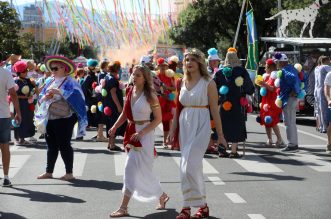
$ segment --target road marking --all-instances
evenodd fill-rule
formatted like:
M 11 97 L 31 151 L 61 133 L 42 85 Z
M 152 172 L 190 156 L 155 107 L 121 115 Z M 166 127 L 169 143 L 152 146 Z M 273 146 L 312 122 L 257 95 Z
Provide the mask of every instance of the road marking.
M 157 127 L 159 130 L 163 132 L 163 126 L 161 122 Z
M 289 154 L 289 156 L 290 158 L 303 163 L 314 170 L 320 172 L 331 172 L 331 163 L 321 159 L 320 157 L 311 154 L 303 153 L 295 153 L 293 154 Z
M 251 152 L 246 152 L 246 155 L 241 159 L 232 159 L 236 162 L 249 172 L 264 173 L 268 173 L 283 172 L 283 170 L 282 170 L 273 164 L 265 160 L 256 154 Z
M 241 203 L 246 203 L 246 201 L 240 196 L 236 193 L 225 193 L 225 194 L 232 202 L 237 204 L 238 202 L 238 204 Z
M 328 141 L 327 138 L 322 137 L 308 132 L 298 129 L 297 128 L 298 133 L 304 134 L 318 139 L 322 140 L 326 142 Z M 283 128 L 286 128 L 285 125 L 278 123 L 279 126 Z M 258 116 L 254 115 L 250 115 L 248 116 L 256 118 Z
M 10 165 L 9 172 L 9 177 L 12 178 L 17 174 L 27 161 L 31 156 L 32 155 L 11 155 Z M 2 165 L 2 160 L 0 156 L 0 161 Z M 3 168 L 3 166 L 1 166 L 1 171 Z
M 73 175 L 76 176 L 82 176 L 83 174 L 84 169 L 87 157 L 87 154 L 75 154 L 74 156 L 73 171 Z M 57 178 L 63 176 L 65 173 L 65 167 L 64 163 L 62 159 L 59 154 L 53 173 L 53 177 Z
M 215 176 L 208 176 L 208 180 L 214 184 L 215 185 L 225 185 L 225 184 L 219 177 Z
M 248 214 L 248 217 L 252 219 L 267 219 L 261 214 Z
M 206 174 L 219 174 L 219 172 L 205 159 L 203 159 L 203 173 Z M 172 156 L 178 166 L 180 167 L 180 159 L 181 159 L 180 157 L 176 157 Z
M 119 153 L 115 153 L 114 156 L 114 160 L 115 172 L 116 176 L 122 176 L 124 175 L 126 159 L 127 159 L 127 153 L 122 153 L 123 152 Z

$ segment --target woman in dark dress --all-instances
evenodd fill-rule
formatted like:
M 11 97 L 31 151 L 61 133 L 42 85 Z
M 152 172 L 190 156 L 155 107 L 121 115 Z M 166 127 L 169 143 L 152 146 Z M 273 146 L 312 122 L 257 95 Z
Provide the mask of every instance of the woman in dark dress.
M 34 106 L 32 97 L 35 92 L 35 88 L 36 86 L 35 82 L 27 78 L 28 69 L 27 64 L 23 61 L 19 61 L 14 64 L 13 68 L 18 76 L 15 80 L 15 82 L 18 86 L 17 93 L 21 112 L 22 120 L 20 126 L 14 128 L 14 135 L 16 140 L 17 145 L 30 145 L 31 143 L 25 140 L 25 138 L 34 136 L 35 132 L 35 128 L 33 120 L 34 114 Z
M 120 62 L 116 61 L 113 63 L 109 64 L 108 69 L 110 73 L 105 78 L 105 85 L 103 89 L 105 89 L 107 94 L 103 101 L 104 113 L 106 117 L 106 123 L 107 137 L 109 137 L 108 145 L 108 149 L 111 150 L 121 151 L 122 149 L 115 145 L 115 140 L 116 136 L 124 136 L 125 129 L 127 124 L 126 122 L 116 130 L 115 136 L 108 136 L 108 130 L 114 125 L 117 120 L 123 109 L 123 94 L 120 88 L 119 77 L 118 72 L 121 67 Z
M 246 94 L 251 95 L 254 91 L 254 86 L 250 78 L 248 73 L 245 68 L 241 67 L 241 63 L 237 56 L 237 52 L 235 48 L 229 48 L 226 57 L 225 62 L 225 66 L 215 74 L 214 79 L 218 88 L 220 96 L 219 102 L 220 106 L 220 111 L 222 122 L 223 129 L 225 138 L 227 142 L 231 142 L 231 149 L 230 158 L 239 158 L 240 156 L 237 152 L 238 142 L 244 142 L 247 137 L 246 124 L 245 126 L 246 118 L 246 111 L 247 103 Z M 227 156 L 227 152 L 220 154 L 220 157 Z

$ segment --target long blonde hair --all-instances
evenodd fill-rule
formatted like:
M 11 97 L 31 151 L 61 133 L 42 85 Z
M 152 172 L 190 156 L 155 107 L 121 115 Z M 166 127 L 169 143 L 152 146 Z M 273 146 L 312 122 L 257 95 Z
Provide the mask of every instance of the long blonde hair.
M 205 55 L 199 50 L 195 48 L 191 48 L 193 49 L 189 49 L 185 52 L 183 62 L 184 80 L 191 80 L 191 76 L 186 67 L 186 60 L 188 55 L 192 55 L 197 58 L 197 61 L 199 65 L 199 70 L 200 74 L 205 80 L 209 80 L 210 78 L 210 76 L 207 69 L 207 63 L 206 65 Z
M 157 95 L 156 94 L 155 89 L 154 90 L 153 83 L 152 74 L 149 68 L 141 65 L 137 65 L 133 67 L 133 72 L 137 69 L 142 72 L 143 76 L 145 80 L 143 92 L 144 92 L 144 96 L 145 95 L 148 102 L 151 103 L 153 99 L 153 94 Z

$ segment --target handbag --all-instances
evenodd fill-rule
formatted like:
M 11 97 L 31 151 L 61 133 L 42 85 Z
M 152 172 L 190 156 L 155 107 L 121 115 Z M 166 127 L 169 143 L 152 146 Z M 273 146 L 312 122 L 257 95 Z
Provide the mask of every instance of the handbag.
M 70 112 L 70 107 L 66 101 L 62 98 L 61 99 L 61 100 L 56 101 L 52 103 L 49 107 L 49 113 L 53 116 L 63 118 L 70 116 L 71 110 Z
M 66 118 L 66 117 L 70 116 L 71 110 L 70 112 L 70 107 L 66 100 L 63 98 L 61 98 L 61 99 L 54 102 L 50 105 L 48 110 L 52 117 L 62 118 Z M 60 88 L 67 79 L 67 76 L 63 81 L 58 87 L 58 89 Z

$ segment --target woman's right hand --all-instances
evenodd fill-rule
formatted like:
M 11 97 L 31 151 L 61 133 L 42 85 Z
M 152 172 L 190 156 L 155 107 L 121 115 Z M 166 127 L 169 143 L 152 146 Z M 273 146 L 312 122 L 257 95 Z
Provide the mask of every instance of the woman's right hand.
M 113 127 L 109 129 L 108 133 L 110 137 L 115 137 L 115 134 L 117 129 L 114 125 Z
M 170 145 L 174 142 L 174 132 L 172 131 L 170 131 L 168 135 L 166 140 L 168 141 L 166 143 Z

